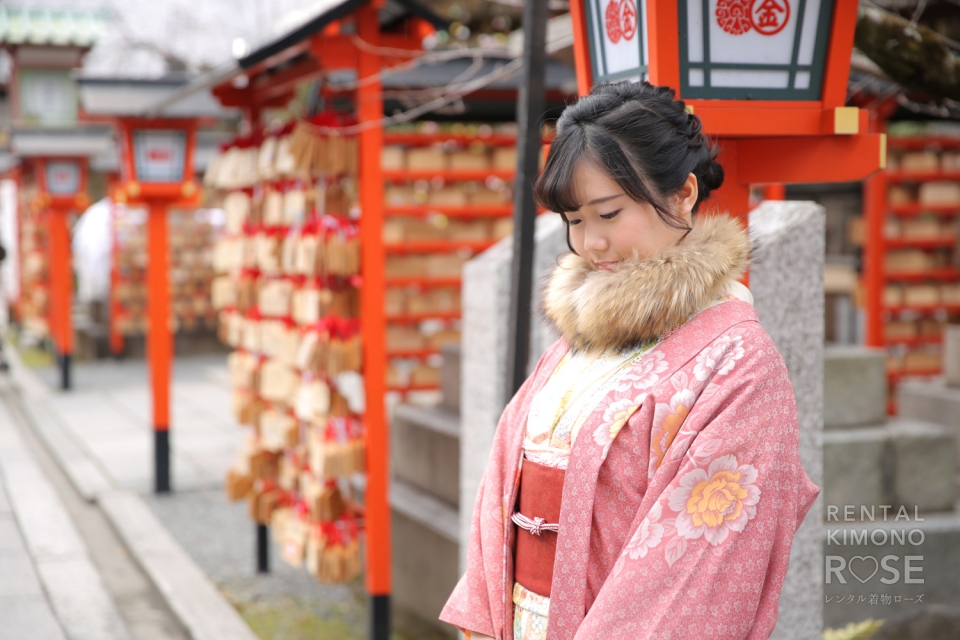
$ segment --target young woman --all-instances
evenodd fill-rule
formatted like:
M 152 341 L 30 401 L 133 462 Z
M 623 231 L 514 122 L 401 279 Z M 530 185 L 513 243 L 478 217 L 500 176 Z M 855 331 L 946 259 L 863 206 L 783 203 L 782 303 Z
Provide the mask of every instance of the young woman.
M 739 222 L 722 215 L 696 215 L 701 203 L 722 183 L 723 171 L 697 117 L 688 113 L 670 89 L 639 82 L 601 85 L 562 113 L 549 157 L 534 190 L 540 205 L 563 216 L 572 253 L 563 257 L 548 283 L 543 310 L 563 336 L 540 359 L 535 370 L 503 412 L 473 514 L 467 569 L 440 616 L 476 639 L 730 640 L 767 638 L 777 621 L 778 602 L 794 534 L 819 492 L 800 466 L 794 394 L 782 359 L 759 324 L 749 291 L 739 282 L 746 269 L 750 243 Z

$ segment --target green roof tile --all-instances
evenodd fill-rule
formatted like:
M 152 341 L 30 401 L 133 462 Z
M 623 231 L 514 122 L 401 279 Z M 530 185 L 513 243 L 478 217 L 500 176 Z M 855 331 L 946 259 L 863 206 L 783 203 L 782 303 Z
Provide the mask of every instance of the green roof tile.
M 39 9 L 21 9 L 0 6 L 0 44 L 24 44 L 90 47 L 105 34 L 110 14 L 105 10 L 88 11 L 55 10 Z

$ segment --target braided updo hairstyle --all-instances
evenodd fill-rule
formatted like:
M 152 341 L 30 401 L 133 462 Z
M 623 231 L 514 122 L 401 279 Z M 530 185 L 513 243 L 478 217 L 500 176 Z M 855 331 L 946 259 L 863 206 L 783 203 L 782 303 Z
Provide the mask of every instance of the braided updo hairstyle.
M 668 87 L 626 81 L 595 86 L 592 92 L 564 110 L 557 122 L 557 134 L 552 143 L 546 163 L 534 187 L 535 198 L 540 206 L 562 215 L 569 229 L 566 213 L 580 209 L 573 176 L 580 160 L 592 162 L 612 178 L 632 200 L 652 205 L 664 223 L 674 228 L 690 231 L 688 226 L 668 205 L 670 196 L 678 193 L 691 173 L 697 178 L 698 197 L 692 211 L 696 213 L 701 202 L 723 183 L 724 171 L 716 159 L 718 150 L 705 135 L 699 118 L 687 112 L 683 101 L 675 99 L 675 92 Z

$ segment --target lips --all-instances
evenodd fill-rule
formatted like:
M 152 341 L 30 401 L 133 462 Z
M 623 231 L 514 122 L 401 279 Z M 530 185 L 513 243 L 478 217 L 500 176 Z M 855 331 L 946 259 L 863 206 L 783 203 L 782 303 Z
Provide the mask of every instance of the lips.
M 599 270 L 610 271 L 614 270 L 621 261 L 610 261 L 606 262 L 600 262 L 596 263 L 596 268 Z

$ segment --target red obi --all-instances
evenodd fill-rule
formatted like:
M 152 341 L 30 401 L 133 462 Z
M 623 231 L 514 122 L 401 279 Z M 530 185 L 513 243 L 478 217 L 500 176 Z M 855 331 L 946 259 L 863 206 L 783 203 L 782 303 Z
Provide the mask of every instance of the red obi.
M 558 527 L 565 470 L 546 466 L 524 459 L 522 463 L 519 493 L 519 508 L 512 519 L 517 526 L 515 561 L 515 581 L 538 595 L 549 596 L 551 586 L 558 534 Z

